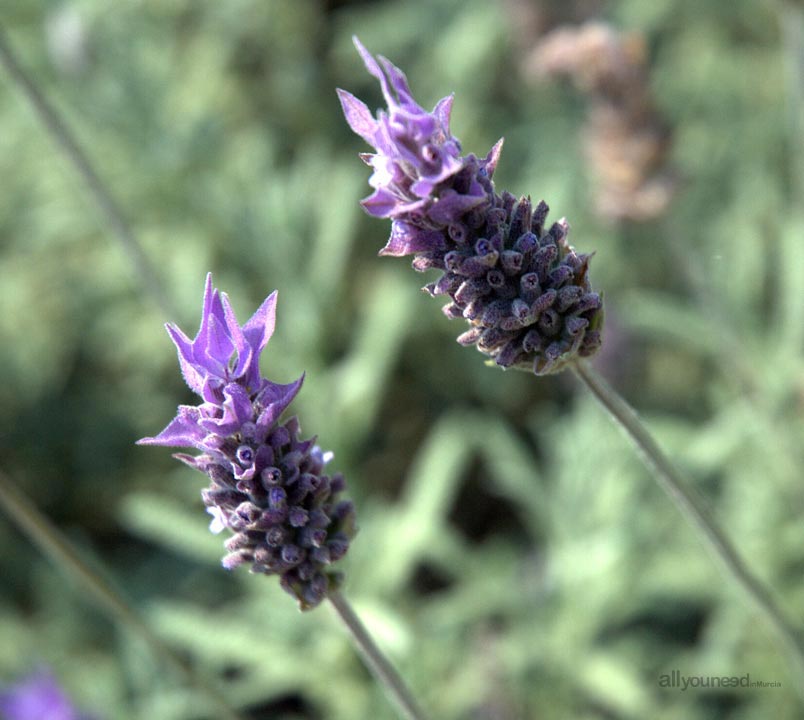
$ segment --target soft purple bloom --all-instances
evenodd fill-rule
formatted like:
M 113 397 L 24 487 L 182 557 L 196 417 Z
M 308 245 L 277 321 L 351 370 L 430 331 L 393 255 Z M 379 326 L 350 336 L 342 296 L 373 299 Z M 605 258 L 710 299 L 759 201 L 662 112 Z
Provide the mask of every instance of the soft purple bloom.
M 211 275 L 207 276 L 200 330 L 192 341 L 174 324 L 166 327 L 177 348 L 181 370 L 189 387 L 201 397 L 201 405 L 179 407 L 177 415 L 158 436 L 141 439 L 138 444 L 196 448 L 201 455 L 178 454 L 174 457 L 210 476 L 211 484 L 201 494 L 211 518 L 210 530 L 216 534 L 226 528 L 234 534 L 224 543 L 229 553 L 222 562 L 228 570 L 247 562 L 254 573 L 279 574 L 282 586 L 297 598 L 302 609 L 314 608 L 341 579 L 327 567 L 343 555 L 356 531 L 352 504 L 335 498 L 346 486 L 342 475 L 325 475 L 325 464 L 333 457 L 309 440 L 300 440 L 298 419 L 279 420 L 301 387 L 304 376 L 289 384 L 276 384 L 260 376 L 259 359 L 274 330 L 276 293 L 272 293 L 243 327 L 238 323 L 227 296 L 213 287 Z
M 81 720 L 86 717 L 78 713 L 67 696 L 50 673 L 45 671 L 38 671 L 19 683 L 0 691 L 0 720 Z
M 254 423 L 253 435 L 263 438 L 301 388 L 303 377 L 287 385 L 277 384 L 261 377 L 259 367 L 260 355 L 273 333 L 275 322 L 276 292 L 272 293 L 248 321 L 240 327 L 227 295 L 212 287 L 212 275 L 207 275 L 200 329 L 192 341 L 175 324 L 167 324 L 166 328 L 178 351 L 179 363 L 187 385 L 205 401 L 200 406 L 180 406 L 176 417 L 158 436 L 141 439 L 138 443 L 171 447 L 194 447 L 205 449 L 216 444 L 219 437 L 231 435 L 240 430 L 244 423 Z M 261 411 L 253 418 L 256 406 Z
M 382 56 L 375 60 L 355 37 L 354 42 L 369 73 L 378 79 L 388 108 L 374 118 L 364 103 L 342 89 L 338 92 L 347 122 L 377 153 L 360 155 L 375 170 L 369 181 L 375 192 L 361 203 L 370 215 L 392 219 L 390 238 L 379 254 L 397 256 L 414 255 L 413 266 L 417 271 L 440 270 L 443 276 L 424 287 L 431 295 L 448 295 L 452 301 L 443 310 L 449 318 L 463 317 L 472 327 L 457 339 L 462 344 L 475 346 L 502 367 L 528 368 L 539 375 L 557 372 L 578 357 L 592 356 L 600 346 L 603 317 L 601 297 L 592 291 L 588 275 L 590 255 L 577 254 L 567 241 L 569 226 L 563 219 L 546 227 L 547 204 L 496 192 L 492 179 L 503 145 L 500 140 L 484 158 L 460 155 L 460 143 L 448 130 L 452 96 L 442 99 L 430 114 L 416 103 L 403 73 Z
M 378 151 L 373 154 L 362 154 L 362 159 L 375 170 L 369 182 L 376 191 L 361 203 L 372 216 L 395 219 L 419 218 L 418 226 L 439 230 L 459 210 L 465 211 L 482 203 L 486 196 L 486 188 L 477 183 L 453 199 L 451 212 L 444 212 L 441 220 L 433 220 L 432 208 L 436 188 L 459 172 L 463 166 L 460 142 L 450 134 L 449 123 L 453 99 L 451 95 L 440 100 L 430 114 L 414 100 L 404 73 L 385 58 L 374 59 L 355 37 L 355 44 L 369 72 L 379 80 L 388 110 L 379 112 L 376 120 L 365 104 L 350 93 L 339 89 L 338 93 L 346 119 L 352 129 Z M 435 234 L 417 233 L 416 227 L 402 225 L 381 254 L 402 255 L 430 248 L 433 242 L 439 244 Z

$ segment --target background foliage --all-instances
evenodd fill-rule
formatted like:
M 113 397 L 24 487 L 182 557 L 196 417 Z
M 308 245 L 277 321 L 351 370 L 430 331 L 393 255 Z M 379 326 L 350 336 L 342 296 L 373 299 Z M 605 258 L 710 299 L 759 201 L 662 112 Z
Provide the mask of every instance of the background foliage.
M 61 3 L 4 0 L 0 19 L 27 65 L 71 123 L 124 209 L 179 309 L 181 327 L 195 331 L 205 271 L 229 294 L 243 320 L 272 289 L 279 288 L 278 326 L 263 370 L 277 382 L 308 374 L 294 410 L 347 474 L 362 529 L 347 559 L 347 594 L 436 718 L 618 719 L 797 718 L 802 714 L 774 637 L 715 566 L 602 412 L 568 377 L 541 379 L 486 368 L 480 355 L 453 342 L 462 327 L 445 319 L 404 260 L 376 259 L 389 227 L 363 216 L 356 201 L 367 194 L 367 170 L 355 156 L 365 149 L 341 119 L 333 87 L 345 87 L 377 107 L 381 97 L 349 43 L 353 33 L 404 68 L 425 106 L 455 91 L 454 131 L 469 151 L 483 152 L 506 135 L 497 187 L 544 199 L 571 222 L 574 245 L 595 252 L 593 283 L 605 292 L 609 332 L 597 365 L 635 405 L 704 495 L 757 572 L 776 587 L 795 618 L 804 617 L 802 451 L 804 424 L 804 245 L 800 9 L 757 0 L 575 2 L 549 5 L 480 0 L 357 2 L 278 0 L 75 0 Z M 0 458 L 3 467 L 140 608 L 158 631 L 194 665 L 219 678 L 231 700 L 255 718 L 393 718 L 328 609 L 301 616 L 274 582 L 219 568 L 220 540 L 209 535 L 198 491 L 204 480 L 157 449 L 134 448 L 133 441 L 162 429 L 179 402 L 190 402 L 158 311 L 66 163 L 5 77 L 0 82 Z M 589 176 L 580 147 L 585 101 L 566 85 L 529 83 L 521 63 L 537 37 L 525 22 L 536 8 L 548 24 L 597 17 L 646 36 L 654 96 L 675 137 L 672 161 L 682 182 L 667 217 L 639 225 L 609 226 L 591 212 Z M 140 640 L 100 616 L 73 581 L 50 566 L 5 518 L 0 518 L 0 683 L 9 683 L 40 663 L 49 665 L 81 706 L 108 720 L 208 718 L 202 702 L 155 661 Z M 675 669 L 687 674 L 736 675 L 783 683 L 781 689 L 685 691 L 660 689 L 657 677 Z

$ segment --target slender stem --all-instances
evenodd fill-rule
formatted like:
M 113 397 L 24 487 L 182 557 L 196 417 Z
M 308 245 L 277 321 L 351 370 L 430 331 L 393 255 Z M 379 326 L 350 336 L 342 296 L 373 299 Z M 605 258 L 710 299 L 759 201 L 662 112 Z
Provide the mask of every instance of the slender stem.
M 329 594 L 328 599 L 349 631 L 357 648 L 368 668 L 397 704 L 403 716 L 409 720 L 426 720 L 426 715 L 419 707 L 415 698 L 398 673 L 376 644 L 351 606 L 339 592 L 335 591 Z
M 788 118 L 790 145 L 792 152 L 792 188 L 791 197 L 796 204 L 800 203 L 801 197 L 804 190 L 804 8 L 788 0 L 782 0 L 778 4 L 778 17 L 785 55 L 788 109 Z
M 167 317 L 177 317 L 175 309 L 164 289 L 153 266 L 140 245 L 124 215 L 74 135 L 56 109 L 43 94 L 32 77 L 20 64 L 7 36 L 0 26 L 0 63 L 29 103 L 37 118 L 49 133 L 53 141 L 58 145 L 81 179 L 109 229 L 122 245 L 151 296 Z
M 216 709 L 216 716 L 230 720 L 244 720 L 206 679 L 200 677 L 167 645 L 156 635 L 139 615 L 115 589 L 83 560 L 67 538 L 17 489 L 4 473 L 0 470 L 0 504 L 10 518 L 19 528 L 59 570 L 75 578 L 103 609 L 112 617 L 144 639 L 157 655 L 184 678 L 186 682 L 202 692 Z
M 701 498 L 691 489 L 679 471 L 666 456 L 640 420 L 635 410 L 586 363 L 581 361 L 572 365 L 573 372 L 610 414 L 615 422 L 625 431 L 637 449 L 644 463 L 653 473 L 658 483 L 676 505 L 680 512 L 699 533 L 705 544 L 780 635 L 795 663 L 795 670 L 798 680 L 795 684 L 800 694 L 804 697 L 804 641 L 766 586 L 749 569 L 729 539 L 720 528 Z

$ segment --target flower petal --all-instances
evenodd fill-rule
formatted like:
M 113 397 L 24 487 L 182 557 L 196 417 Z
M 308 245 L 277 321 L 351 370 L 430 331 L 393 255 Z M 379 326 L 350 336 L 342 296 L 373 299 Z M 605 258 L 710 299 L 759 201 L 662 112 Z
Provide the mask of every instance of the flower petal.
M 397 105 L 396 99 L 391 95 L 385 75 L 376 61 L 355 35 L 352 40 L 362 59 L 366 68 L 370 74 L 379 80 L 384 97 L 390 108 Z
M 247 384 L 254 389 L 258 386 L 260 374 L 259 369 L 259 356 L 274 333 L 276 306 L 278 294 L 275 290 L 265 300 L 243 327 L 243 334 L 252 351 L 251 360 L 245 371 L 245 379 Z
M 382 218 L 390 217 L 394 212 L 399 204 L 399 199 L 391 192 L 385 188 L 378 188 L 374 193 L 361 201 L 361 205 L 369 215 Z
M 224 437 L 231 435 L 239 431 L 244 423 L 251 420 L 252 412 L 252 402 L 248 392 L 238 382 L 231 382 L 223 388 L 224 400 L 221 407 L 223 414 L 219 417 L 207 417 L 200 420 L 199 424 L 209 432 Z
M 192 342 L 187 337 L 178 327 L 169 323 L 165 325 L 166 329 L 178 351 L 178 357 L 181 371 L 187 385 L 195 392 L 200 394 L 202 390 L 204 376 L 196 368 L 194 361 L 194 350 Z
M 244 335 L 243 330 L 237 321 L 235 314 L 232 308 L 227 293 L 221 293 L 221 298 L 224 310 L 229 338 L 237 355 L 237 361 L 231 373 L 231 378 L 240 378 L 245 372 L 251 363 L 252 353 L 251 345 L 247 341 Z
M 451 112 L 454 99 L 454 94 L 450 94 L 439 101 L 436 105 L 433 111 L 433 114 L 448 135 Z
M 378 254 L 385 256 L 394 256 L 398 257 L 420 252 L 431 252 L 437 250 L 443 250 L 445 246 L 444 235 L 439 231 L 422 229 L 401 221 L 394 221 L 389 239 L 386 245 Z
M 256 421 L 258 432 L 264 432 L 278 419 L 300 390 L 304 381 L 305 375 L 303 374 L 295 381 L 288 384 L 279 384 L 268 382 L 255 400 L 265 407 Z
M 487 200 L 485 193 L 474 195 L 468 195 L 460 194 L 450 189 L 443 192 L 439 198 L 438 202 L 434 203 L 428 212 L 428 219 L 432 220 L 443 225 L 448 225 L 458 221 L 465 213 L 481 204 Z
M 198 337 L 195 355 L 196 363 L 206 369 L 209 373 L 221 378 L 227 379 L 228 363 L 235 349 L 234 343 L 228 331 L 226 319 L 221 320 L 214 314 L 209 316 L 208 321 L 205 325 L 205 334 Z
M 352 130 L 370 145 L 374 145 L 375 137 L 377 131 L 378 125 L 367 106 L 360 100 L 350 93 L 341 89 L 337 89 L 337 93 L 340 100 L 343 112 L 346 120 Z
M 486 171 L 489 178 L 492 177 L 497 165 L 502 149 L 505 138 L 501 138 L 491 149 L 486 157 L 482 162 L 481 165 Z
M 156 445 L 170 447 L 197 447 L 208 433 L 198 425 L 202 416 L 198 407 L 182 405 L 178 409 L 177 415 L 160 434 L 154 437 L 148 437 L 138 440 L 136 444 L 145 445 Z
M 406 76 L 403 71 L 398 68 L 385 57 L 379 55 L 379 59 L 392 86 L 397 96 L 400 105 L 405 106 L 411 106 L 418 109 L 421 109 L 414 99 L 411 92 Z

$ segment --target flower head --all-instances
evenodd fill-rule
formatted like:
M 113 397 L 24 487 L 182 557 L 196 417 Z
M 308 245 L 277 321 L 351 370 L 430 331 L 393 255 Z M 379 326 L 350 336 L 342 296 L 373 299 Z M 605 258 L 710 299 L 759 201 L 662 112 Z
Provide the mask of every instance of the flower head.
M 485 201 L 486 188 L 476 182 L 449 198 L 439 198 L 440 206 L 437 213 L 432 212 L 437 188 L 460 172 L 463 166 L 460 142 L 450 134 L 449 125 L 453 96 L 446 96 L 437 103 L 432 113 L 428 113 L 414 100 L 404 73 L 384 57 L 375 60 L 355 37 L 355 44 L 369 72 L 379 80 L 389 110 L 379 112 L 375 120 L 365 104 L 348 92 L 338 89 L 338 93 L 346 119 L 352 129 L 378 151 L 374 154 L 368 153 L 360 156 L 375 171 L 369 181 L 376 191 L 361 203 L 370 215 L 402 221 L 416 219 L 414 225 L 424 230 L 440 230 L 453 218 Z M 399 255 L 440 246 L 440 232 L 410 232 L 413 237 L 402 239 L 400 229 L 380 254 Z
M 226 528 L 234 534 L 224 543 L 229 553 L 222 562 L 228 570 L 246 562 L 254 573 L 279 574 L 282 586 L 297 598 L 302 609 L 314 608 L 341 580 L 328 566 L 344 555 L 356 531 L 353 505 L 348 501 L 338 501 L 336 495 L 346 487 L 342 474 L 328 475 L 323 471 L 332 453 L 323 453 L 313 440 L 300 440 L 300 426 L 296 417 L 280 423 L 280 417 L 301 388 L 303 376 L 291 384 L 276 384 L 260 376 L 259 358 L 274 330 L 276 293 L 272 293 L 244 325 L 240 327 L 226 295 L 213 287 L 211 275 L 207 277 L 200 330 L 192 341 L 173 324 L 166 327 L 177 349 L 182 372 L 189 387 L 204 400 L 199 406 L 180 406 L 176 417 L 158 436 L 140 439 L 139 444 L 197 448 L 201 455 L 176 454 L 176 458 L 208 475 L 212 484 L 201 493 L 212 519 L 210 529 L 216 533 Z
M 239 325 L 226 294 L 220 292 L 212 286 L 212 278 L 210 273 L 206 280 L 201 326 L 195 338 L 191 342 L 177 326 L 168 323 L 167 329 L 178 350 L 181 368 L 189 387 L 207 400 L 215 398 L 217 390 L 231 382 L 237 382 L 251 391 L 261 390 L 261 381 L 259 369 L 260 354 L 273 334 L 275 319 L 276 291 L 268 297 L 244 326 Z
M 419 271 L 435 268 L 444 272 L 439 280 L 424 287 L 432 295 L 448 295 L 452 301 L 443 309 L 449 318 L 464 317 L 472 327 L 457 339 L 461 344 L 474 345 L 502 367 L 522 367 L 541 375 L 559 371 L 576 358 L 593 354 L 600 345 L 603 315 L 600 295 L 593 293 L 588 276 L 590 255 L 579 254 L 567 243 L 568 223 L 563 219 L 546 227 L 547 205 L 495 191 L 492 178 L 503 145 L 500 140 L 484 158 L 460 155 L 460 144 L 448 128 L 452 97 L 443 98 L 429 114 L 414 101 L 404 74 L 385 58 L 374 59 L 355 37 L 354 42 L 368 70 L 379 82 L 388 107 L 374 118 L 364 103 L 345 91 L 338 91 L 348 125 L 378 152 L 362 156 L 375 171 L 369 182 L 376 191 L 362 203 L 369 214 L 392 219 L 390 238 L 380 254 L 399 256 L 414 255 L 413 268 Z
M 58 684 L 56 680 L 49 672 L 40 670 L 17 684 L 0 690 L 0 720 L 81 720 L 85 718 L 76 711 L 67 695 Z

